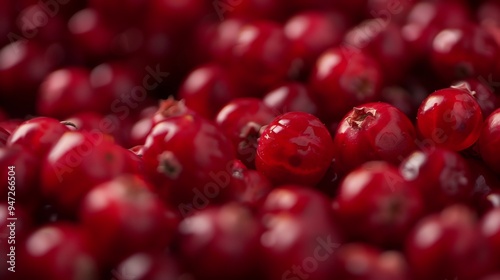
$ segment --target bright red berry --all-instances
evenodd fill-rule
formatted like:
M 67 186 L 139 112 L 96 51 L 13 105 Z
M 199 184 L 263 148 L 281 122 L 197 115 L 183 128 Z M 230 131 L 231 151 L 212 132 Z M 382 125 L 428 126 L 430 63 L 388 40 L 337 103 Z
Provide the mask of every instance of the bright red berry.
M 256 164 L 256 168 L 272 181 L 274 185 L 290 183 L 309 186 L 313 186 L 319 182 L 330 165 L 333 155 L 333 148 L 331 136 L 327 128 L 319 119 L 312 115 L 302 112 L 288 112 L 274 119 L 262 132 L 258 142 Z
M 500 159 L 498 155 L 499 154 L 500 136 L 500 109 L 498 109 L 487 117 L 482 128 L 478 143 L 480 155 L 490 168 L 496 171 L 496 172 L 500 172 Z
M 262 99 L 265 104 L 276 112 L 284 113 L 298 111 L 305 112 L 314 115 L 318 115 L 319 111 L 319 107 L 310 90 L 306 85 L 296 82 L 289 82 L 270 91 Z

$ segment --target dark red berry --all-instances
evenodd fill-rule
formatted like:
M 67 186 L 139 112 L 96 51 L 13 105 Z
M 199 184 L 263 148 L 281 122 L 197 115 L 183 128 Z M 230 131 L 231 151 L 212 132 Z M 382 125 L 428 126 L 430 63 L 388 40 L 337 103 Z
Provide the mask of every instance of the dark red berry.
M 130 256 L 119 264 L 112 272 L 113 277 L 118 280 L 126 280 L 131 279 L 138 280 L 161 279 L 169 280 L 180 279 L 188 275 L 182 273 L 182 269 L 178 263 L 178 261 L 171 256 L 168 256 L 162 253 L 149 253 L 142 252 Z
M 288 112 L 274 119 L 263 131 L 258 142 L 256 164 L 256 168 L 272 181 L 276 185 L 290 183 L 309 186 L 313 186 L 320 181 L 323 176 L 330 165 L 333 155 L 333 148 L 331 136 L 328 130 L 322 122 L 314 116 L 303 112 Z
M 282 113 L 298 111 L 308 113 L 314 115 L 318 115 L 319 111 L 319 107 L 310 90 L 306 85 L 296 82 L 289 82 L 268 92 L 262 99 L 265 104 L 276 112 Z
M 498 157 L 499 148 L 500 142 L 500 109 L 498 109 L 488 116 L 484 123 L 484 125 L 480 131 L 480 136 L 478 142 L 479 151 L 482 158 L 490 168 L 497 172 L 500 172 L 500 157 Z

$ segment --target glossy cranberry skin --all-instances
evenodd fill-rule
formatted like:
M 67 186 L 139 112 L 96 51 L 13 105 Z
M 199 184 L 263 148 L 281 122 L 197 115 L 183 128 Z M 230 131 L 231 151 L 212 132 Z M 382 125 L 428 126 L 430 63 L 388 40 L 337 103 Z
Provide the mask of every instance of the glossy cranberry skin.
M 23 280 L 32 278 L 49 280 L 50 279 L 58 280 L 67 279 L 97 279 L 99 267 L 90 247 L 91 239 L 87 236 L 82 228 L 76 225 L 65 223 L 54 223 L 40 228 L 29 235 L 24 243 L 19 245 L 19 266 L 23 268 L 18 272 Z
M 261 173 L 255 170 L 248 169 L 240 170 L 236 169 L 233 169 L 232 177 L 241 181 L 240 188 L 236 190 L 234 196 L 234 200 L 254 210 L 258 210 L 262 205 L 268 194 L 272 191 L 273 187 L 272 183 Z
M 135 155 L 131 152 L 115 144 L 108 138 L 104 135 L 98 132 L 74 132 L 66 132 L 52 148 L 46 157 L 42 165 L 41 174 L 41 184 L 42 192 L 47 199 L 55 204 L 59 209 L 71 214 L 77 212 L 81 202 L 85 195 L 96 185 L 111 179 L 119 175 L 131 173 L 135 174 L 139 172 L 139 167 Z
M 182 1 L 182 3 L 172 0 L 152 0 L 148 5 L 148 11 L 145 23 L 145 30 L 162 30 L 168 33 L 180 33 L 177 35 L 185 36 L 184 31 L 190 29 L 206 15 L 209 13 L 208 9 L 211 8 L 206 1 L 200 0 L 194 0 Z
M 447 88 L 436 91 L 428 96 L 422 103 L 419 108 L 417 116 L 417 127 L 421 137 L 425 141 L 430 141 L 434 145 L 456 151 L 460 151 L 469 147 L 475 143 L 480 136 L 483 119 L 480 106 L 474 98 L 470 90 L 463 84 L 456 87 Z
M 319 106 L 313 98 L 313 95 L 307 86 L 298 82 L 288 82 L 272 90 L 265 95 L 262 100 L 267 106 L 277 112 L 284 113 L 297 111 L 304 112 L 314 115 L 318 115 L 319 111 Z
M 101 260 L 115 264 L 131 254 L 142 251 L 163 251 L 172 240 L 179 221 L 173 210 L 166 207 L 153 191 L 154 187 L 136 175 L 123 175 L 94 187 L 85 197 L 82 202 L 79 215 L 83 225 L 93 238 L 93 245 Z
M 355 106 L 365 103 L 374 101 L 379 99 L 383 79 L 383 75 L 379 65 L 374 59 L 363 53 L 357 52 L 351 52 L 347 49 L 343 48 L 333 48 L 324 52 L 318 59 L 310 77 L 309 82 L 313 93 L 321 107 L 322 113 L 327 120 L 337 120 L 341 118 Z
M 256 163 L 256 169 L 270 179 L 272 183 L 276 185 L 290 183 L 308 186 L 313 186 L 320 181 L 332 161 L 333 153 L 333 148 L 331 136 L 327 128 L 319 119 L 312 115 L 302 112 L 289 112 L 275 118 L 263 131 L 258 141 Z
M 115 279 L 131 279 L 138 280 L 161 279 L 170 280 L 179 279 L 183 277 L 182 269 L 176 260 L 172 257 L 164 254 L 152 253 L 137 253 L 129 257 L 122 262 L 111 272 Z
M 497 44 L 492 36 L 483 28 L 479 26 L 466 26 L 466 27 L 455 29 L 445 29 L 437 34 L 433 41 L 430 60 L 435 73 L 442 77 L 444 80 L 449 82 L 458 79 L 481 76 L 486 77 L 492 73 L 496 62 L 500 54 L 500 48 Z
M 397 168 L 384 162 L 371 162 L 363 165 L 348 174 L 341 183 L 333 203 L 333 207 L 336 215 L 347 232 L 348 236 L 356 240 L 366 241 L 381 246 L 398 246 L 403 243 L 403 239 L 423 213 L 424 204 L 420 194 L 413 184 L 406 181 L 399 172 Z
M 259 253 L 259 243 L 262 230 L 257 220 L 248 209 L 236 204 L 228 204 L 224 206 L 207 208 L 198 212 L 182 221 L 179 226 L 179 241 L 180 259 L 184 264 L 197 279 L 253 279 L 260 278 L 258 269 Z
M 178 95 L 179 98 L 184 100 L 186 106 L 205 118 L 213 119 L 222 107 L 239 95 L 237 89 L 226 70 L 217 64 L 206 64 L 194 69 L 186 78 L 179 90 Z
M 228 201 L 231 191 L 231 179 L 229 166 L 234 158 L 233 150 L 230 142 L 219 128 L 212 123 L 196 115 L 188 114 L 169 118 L 155 125 L 149 135 L 143 148 L 143 158 L 146 170 L 155 184 L 160 195 L 164 200 L 170 203 L 181 212 L 183 217 L 195 210 L 203 209 L 211 203 Z
M 405 179 L 414 183 L 421 193 L 428 211 L 438 211 L 449 205 L 462 202 L 467 203 L 473 195 L 474 191 L 474 180 L 466 161 L 457 153 L 449 150 L 437 148 L 432 150 L 420 151 L 416 151 L 410 155 L 401 163 L 400 168 L 402 174 Z
M 343 14 L 336 12 L 312 11 L 306 11 L 301 13 L 297 13 L 284 24 L 284 31 L 286 36 L 290 39 L 293 48 L 294 56 L 300 59 L 303 64 L 302 68 L 304 73 L 309 73 L 317 58 L 325 51 L 329 48 L 339 45 L 348 26 L 348 20 Z
M 489 245 L 493 250 L 494 258 L 496 264 L 500 263 L 500 208 L 493 208 L 485 214 L 482 218 L 480 222 L 480 230 L 483 235 L 487 238 Z
M 261 246 L 263 247 L 262 262 L 267 277 L 264 279 L 294 279 L 291 277 L 315 279 L 330 279 L 334 274 L 334 269 L 331 264 L 335 253 L 342 244 L 343 240 L 337 224 L 334 219 L 328 198 L 316 190 L 300 186 L 286 185 L 274 189 L 267 197 L 261 209 L 260 215 L 265 231 L 261 237 Z
M 104 116 L 101 114 L 94 112 L 82 112 L 73 115 L 63 121 L 75 126 L 75 131 L 99 132 L 105 134 L 109 137 L 113 137 L 117 140 L 119 133 L 120 124 L 118 119 L 112 118 L 108 116 Z
M 447 208 L 443 212 L 429 216 L 420 221 L 407 238 L 406 249 L 406 253 L 411 269 L 415 279 L 430 279 L 434 280 L 443 279 L 478 279 L 488 273 L 493 272 L 492 253 L 485 237 L 481 236 L 480 231 L 475 221 L 474 213 L 469 209 L 463 206 L 458 205 Z
M 493 113 L 489 115 L 485 121 L 483 126 L 481 132 L 478 142 L 479 151 L 482 158 L 490 168 L 496 172 L 500 172 L 500 159 L 496 156 L 498 153 L 498 149 L 500 141 L 500 109 L 496 109 Z
M 375 160 L 383 160 L 397 165 L 404 157 L 408 155 L 416 149 L 415 139 L 416 133 L 412 123 L 400 110 L 386 103 L 378 102 L 380 103 L 368 103 L 355 108 L 344 117 L 341 121 L 334 139 L 335 159 L 335 166 L 338 171 L 345 174 L 362 164 L 368 161 Z
M 39 200 L 39 178 L 40 160 L 37 155 L 28 150 L 18 146 L 13 147 L 4 147 L 0 148 L 0 170 L 4 171 L 1 177 L 1 192 L 6 195 L 0 200 L 7 201 L 7 194 L 10 190 L 15 196 L 16 202 L 28 205 L 32 203 L 36 204 Z
M 169 99 L 161 100 L 157 109 L 154 113 L 152 117 L 152 125 L 153 127 L 157 124 L 172 117 L 187 115 L 194 115 L 199 116 L 195 112 L 186 106 L 183 100 L 178 101 L 171 97 L 167 98 Z
M 7 130 L 1 127 L 0 128 L 0 147 L 4 147 L 6 145 L 7 141 L 8 137 L 9 139 L 10 134 Z
M 383 252 L 379 249 L 370 245 L 362 243 L 349 243 L 339 248 L 334 257 L 333 265 L 335 268 L 335 279 L 344 280 L 352 279 L 361 280 L 389 279 L 394 280 L 399 280 L 410 279 L 407 263 L 401 253 L 394 251 L 387 251 Z
M 477 78 L 470 78 L 463 81 L 460 81 L 455 84 L 455 86 L 459 86 L 464 83 L 466 87 L 470 89 L 473 94 L 473 96 L 476 100 L 481 108 L 482 114 L 485 118 L 491 114 L 494 110 L 500 106 L 500 99 L 495 95 L 494 91 L 487 83 L 488 81 L 483 78 L 475 79 Z
M 237 44 L 238 35 L 242 27 L 246 25 L 248 21 L 240 18 L 229 18 L 214 26 L 212 38 L 208 45 L 210 57 L 214 60 L 224 65 L 229 65 L 231 58 L 227 54 L 231 52 L 233 47 Z
M 8 139 L 7 146 L 12 146 L 19 145 L 41 157 L 46 155 L 49 151 L 65 132 L 70 131 L 67 127 L 54 118 L 42 117 L 38 117 L 24 122 L 14 130 Z
M 239 31 L 236 42 L 230 53 L 230 65 L 229 70 L 234 76 L 237 81 L 242 84 L 244 88 L 248 87 L 248 95 L 255 96 L 261 96 L 268 90 L 286 79 L 289 72 L 293 58 L 290 41 L 285 35 L 282 27 L 276 23 L 265 21 L 257 21 L 244 25 Z
M 255 160 L 257 145 L 257 141 L 259 137 L 261 128 L 271 122 L 276 117 L 277 112 L 266 106 L 261 99 L 254 98 L 237 98 L 227 104 L 220 110 L 215 119 L 217 124 L 230 139 L 234 148 L 237 158 L 243 162 L 247 167 L 255 168 Z

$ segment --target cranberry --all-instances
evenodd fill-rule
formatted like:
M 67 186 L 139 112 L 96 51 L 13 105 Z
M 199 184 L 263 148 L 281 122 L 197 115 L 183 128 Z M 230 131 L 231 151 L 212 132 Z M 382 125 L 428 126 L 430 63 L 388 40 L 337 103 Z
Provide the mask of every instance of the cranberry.
M 131 128 L 129 137 L 130 141 L 130 146 L 136 146 L 141 145 L 141 146 L 145 143 L 147 136 L 151 130 L 153 123 L 152 117 L 158 110 L 158 106 L 150 106 L 141 110 L 137 119 Z
M 264 268 L 268 279 L 293 279 L 293 277 L 304 279 L 331 279 L 335 272 L 331 264 L 333 257 L 343 241 L 337 225 L 333 217 L 328 198 L 316 190 L 289 185 L 274 189 L 268 196 L 261 209 L 261 219 L 266 231 L 261 236 L 262 255 Z
M 383 162 L 371 162 L 365 164 L 348 174 L 343 180 L 339 187 L 337 195 L 334 200 L 333 207 L 337 216 L 352 239 L 366 241 L 383 246 L 398 246 L 403 243 L 403 239 L 423 213 L 424 204 L 420 194 L 413 184 L 406 181 L 395 167 Z
M 214 27 L 215 29 L 213 32 L 212 38 L 208 46 L 210 55 L 212 59 L 220 63 L 225 65 L 229 64 L 231 59 L 228 55 L 232 50 L 232 49 L 237 43 L 239 33 L 242 27 L 246 25 L 247 21 L 239 18 L 229 18 Z
M 435 214 L 427 217 L 420 221 L 411 234 L 407 237 L 406 254 L 415 279 L 465 279 L 469 280 L 478 279 L 483 276 L 492 271 L 492 254 L 486 240 L 481 234 L 476 226 L 475 218 L 473 212 L 469 209 L 462 206 L 452 206 L 439 214 Z
M 269 180 L 263 175 L 259 172 L 255 170 L 239 170 L 238 171 L 236 167 L 233 171 L 232 177 L 242 181 L 241 189 L 235 191 L 235 196 L 234 200 L 255 210 L 260 208 L 267 196 L 272 190 L 273 186 Z
M 456 151 L 464 150 L 474 144 L 480 135 L 483 118 L 480 107 L 469 88 L 464 83 L 457 86 L 439 90 L 428 96 L 422 103 L 419 108 L 417 118 L 417 126 L 421 136 L 427 141 L 429 141 L 434 145 L 447 148 Z
M 193 70 L 187 77 L 183 83 L 178 93 L 178 97 L 184 100 L 187 107 L 198 113 L 199 115 L 209 119 L 213 119 L 221 108 L 230 101 L 239 95 L 236 88 L 225 69 L 218 65 L 214 64 L 207 64 Z
M 66 46 L 65 37 L 67 37 L 66 24 L 65 19 L 59 14 L 48 14 L 41 3 L 37 2 L 38 3 L 25 7 L 19 14 L 17 18 L 17 26 L 22 36 L 28 39 L 33 39 L 39 42 L 46 44 L 61 42 Z
M 500 26 L 500 7 L 499 3 L 493 0 L 485 0 L 487 1 L 482 1 L 482 2 L 477 11 L 477 18 L 478 22 L 484 25 L 494 24 L 498 26 Z
M 298 111 L 316 115 L 319 113 L 318 108 L 319 107 L 310 90 L 306 85 L 296 82 L 288 82 L 268 92 L 263 98 L 263 102 L 270 108 L 278 112 L 282 113 Z
M 8 139 L 7 146 L 19 145 L 26 149 L 31 151 L 40 156 L 46 155 L 49 151 L 65 132 L 69 131 L 67 127 L 56 119 L 45 117 L 38 117 L 24 122 L 14 130 Z
M 6 145 L 7 141 L 8 137 L 9 139 L 10 134 L 7 130 L 1 127 L 0 128 L 0 147 L 4 147 Z
M 46 198 L 53 202 L 62 210 L 68 213 L 73 213 L 77 212 L 80 204 L 86 193 L 88 192 L 96 185 L 111 179 L 119 175 L 130 173 L 134 174 L 139 172 L 138 165 L 131 152 L 115 144 L 99 132 L 66 132 L 52 148 L 43 162 L 41 172 L 41 183 L 42 191 Z
M 180 237 L 179 244 L 180 256 L 184 264 L 197 279 L 257 279 L 261 278 L 258 271 L 259 244 L 261 232 L 261 226 L 248 209 L 235 204 L 229 204 L 224 206 L 208 208 L 197 213 L 183 220 L 179 226 L 179 233 Z
M 471 78 L 456 83 L 455 86 L 459 87 L 463 84 L 470 89 L 474 97 L 478 103 L 481 109 L 483 117 L 489 116 L 494 110 L 500 106 L 500 99 L 495 95 L 493 90 L 489 85 L 485 83 L 487 81 L 479 79 Z
M 157 110 L 152 117 L 152 125 L 153 127 L 157 124 L 163 121 L 172 117 L 186 115 L 198 115 L 194 111 L 186 107 L 184 100 L 177 101 L 173 97 L 169 97 L 168 99 L 160 101 Z
M 287 3 L 283 0 L 271 0 L 267 1 L 251 0 L 242 0 L 238 1 L 232 0 L 233 1 L 221 2 L 214 2 L 214 8 L 218 16 L 219 20 L 223 21 L 227 17 L 232 17 L 241 18 L 249 20 L 264 19 L 273 20 L 277 20 L 279 21 L 283 19 L 285 15 L 284 10 Z
M 64 122 L 74 125 L 76 131 L 99 132 L 105 134 L 109 137 L 116 137 L 118 133 L 119 127 L 118 121 L 108 118 L 98 113 L 88 111 L 75 114 L 65 120 Z
M 75 225 L 63 223 L 55 223 L 40 228 L 29 235 L 24 243 L 18 246 L 21 252 L 19 254 L 19 266 L 23 268 L 15 272 L 21 275 L 19 279 L 51 279 L 56 280 L 81 278 L 84 279 L 98 279 L 98 272 L 99 268 L 95 256 L 91 251 L 90 246 L 90 237 L 85 234 L 84 230 L 80 227 Z
M 303 112 L 289 112 L 275 118 L 263 131 L 258 141 L 256 164 L 256 168 L 272 181 L 274 185 L 290 183 L 309 186 L 313 186 L 320 181 L 323 176 L 330 165 L 333 155 L 333 148 L 331 136 L 328 130 L 320 120 L 314 116 Z
M 281 26 L 273 22 L 261 21 L 247 24 L 240 29 L 236 42 L 230 53 L 230 65 L 229 70 L 235 77 L 237 81 L 247 88 L 248 95 L 257 96 L 263 95 L 265 91 L 275 86 L 287 78 L 291 65 L 293 59 L 289 40 L 285 35 Z
M 388 104 L 379 102 L 381 103 L 369 103 L 355 108 L 344 117 L 341 121 L 334 139 L 335 159 L 335 165 L 337 170 L 342 173 L 347 173 L 363 163 L 372 160 L 383 160 L 397 165 L 402 159 L 416 149 L 415 139 L 416 135 L 413 125 L 409 119 L 400 111 L 396 108 Z
M 493 113 L 489 115 L 485 121 L 478 141 L 479 151 L 482 158 L 487 164 L 490 168 L 497 172 L 500 172 L 500 161 L 498 156 L 495 156 L 499 153 L 497 153 L 500 141 L 500 109 L 496 109 Z
M 322 113 L 327 120 L 338 120 L 354 107 L 364 103 L 374 101 L 379 99 L 382 82 L 383 78 L 381 70 L 377 62 L 368 55 L 358 52 L 349 53 L 346 49 L 340 48 L 334 48 L 326 51 L 319 57 L 314 68 L 309 81 L 315 98 L 318 98 Z
M 196 115 L 186 114 L 169 118 L 154 126 L 149 135 L 143 148 L 143 157 L 146 170 L 157 187 L 162 198 L 171 203 L 185 216 L 193 211 L 202 209 L 214 202 L 223 202 L 229 199 L 231 191 L 231 179 L 229 166 L 234 158 L 233 150 L 230 142 L 219 128 L 210 122 Z
M 178 223 L 178 219 L 174 211 L 166 207 L 163 203 L 153 192 L 153 187 L 139 177 L 131 175 L 124 175 L 94 187 L 83 199 L 80 210 L 80 218 L 84 226 L 93 237 L 93 245 L 96 249 L 100 258 L 114 264 L 131 254 L 141 251 L 156 251 L 161 252 L 171 242 Z
M 462 28 L 455 28 L 445 29 L 438 33 L 434 39 L 432 44 L 431 63 L 436 74 L 447 81 L 471 77 L 484 76 L 491 74 L 493 70 L 500 53 L 500 48 L 497 44 L 492 36 L 484 29 L 478 26 L 467 26 Z
M 29 206 L 32 202 L 37 202 L 39 191 L 39 179 L 40 159 L 30 151 L 21 147 L 4 147 L 0 149 L 0 170 L 2 170 L 1 193 L 6 195 L 1 198 L 2 201 L 7 200 L 7 193 L 19 202 Z
M 181 35 L 185 36 L 185 31 L 190 29 L 206 15 L 208 14 L 209 7 L 208 2 L 201 0 L 190 0 L 179 2 L 175 0 L 153 0 L 148 5 L 149 5 L 146 22 L 146 29 L 160 30 L 164 30 L 169 33 L 173 33 L 177 32 Z
M 286 22 L 284 26 L 285 35 L 289 38 L 293 47 L 294 57 L 301 59 L 303 74 L 309 73 L 319 55 L 329 48 L 339 45 L 348 26 L 348 21 L 343 14 L 336 12 L 306 11 L 295 15 Z
M 276 112 L 264 104 L 260 99 L 254 98 L 239 98 L 230 102 L 220 110 L 215 119 L 220 128 L 224 131 L 231 141 L 233 145 L 237 158 L 241 160 L 247 167 L 255 167 L 255 158 L 257 146 L 257 141 L 262 127 L 270 123 L 276 117 Z
M 473 177 L 474 185 L 473 198 L 470 204 L 481 213 L 482 213 L 492 207 L 491 203 L 488 202 L 492 198 L 488 198 L 489 195 L 494 194 L 494 190 L 500 190 L 500 178 L 489 168 L 486 165 L 482 160 L 473 158 L 467 158 L 467 163 Z
M 474 181 L 470 170 L 465 160 L 458 153 L 443 149 L 438 148 L 425 151 L 417 151 L 408 156 L 401 164 L 400 169 L 402 174 L 406 180 L 413 182 L 422 194 L 427 210 L 432 211 L 440 210 L 444 207 L 459 202 L 467 202 L 472 197 L 474 190 Z
M 133 255 L 132 255 L 119 264 L 112 272 L 112 276 L 116 279 L 121 280 L 121 279 L 126 280 L 131 279 L 138 280 L 161 279 L 169 280 L 180 279 L 186 274 L 183 274 L 179 264 L 174 258 L 163 254 L 153 253 L 138 253 Z
M 480 223 L 480 228 L 481 232 L 488 240 L 490 246 L 493 250 L 495 261 L 498 264 L 500 261 L 500 207 L 492 209 L 484 215 Z

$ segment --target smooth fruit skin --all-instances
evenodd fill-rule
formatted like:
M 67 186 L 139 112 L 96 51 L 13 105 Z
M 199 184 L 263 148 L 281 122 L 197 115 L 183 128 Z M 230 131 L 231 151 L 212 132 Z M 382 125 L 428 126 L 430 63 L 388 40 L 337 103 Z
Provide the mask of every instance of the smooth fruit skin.
M 266 105 L 277 112 L 283 113 L 297 111 L 305 112 L 314 115 L 318 115 L 319 111 L 319 106 L 313 96 L 310 89 L 304 84 L 299 82 L 288 82 L 272 90 L 265 95 L 262 100 Z
M 373 102 L 380 98 L 383 75 L 378 63 L 372 58 L 364 53 L 339 47 L 330 49 L 324 52 L 317 60 L 309 80 L 309 84 L 315 97 L 318 101 L 321 107 L 322 116 L 328 121 L 341 119 L 353 107 L 364 103 Z
M 428 216 L 419 222 L 407 238 L 405 252 L 411 268 L 411 272 L 415 279 L 427 279 L 431 280 L 454 279 L 462 279 L 471 280 L 478 279 L 494 271 L 494 266 L 491 248 L 485 237 L 481 235 L 480 230 L 475 220 L 474 213 L 470 209 L 460 205 L 456 205 L 445 209 L 441 213 Z
M 183 270 L 177 260 L 172 257 L 162 253 L 141 252 L 130 256 L 118 265 L 116 267 L 112 272 L 112 276 L 116 279 L 122 279 L 126 280 L 130 279 L 139 280 L 162 279 L 167 280 L 175 280 L 180 279 L 186 274 L 182 274 Z
M 248 167 L 255 168 L 255 162 L 257 143 L 260 133 L 261 128 L 269 123 L 277 116 L 278 112 L 265 105 L 263 101 L 257 98 L 237 98 L 228 103 L 220 110 L 215 119 L 217 124 L 229 138 L 233 145 L 237 158 L 243 162 Z
M 272 183 L 276 185 L 290 183 L 308 186 L 313 186 L 319 182 L 325 173 L 332 160 L 333 154 L 332 140 L 328 130 L 322 122 L 314 116 L 303 112 L 289 112 L 275 118 L 262 132 L 258 142 L 256 162 L 256 169 L 270 179 Z
M 94 187 L 84 198 L 80 210 L 80 219 L 85 229 L 91 234 L 94 248 L 102 261 L 111 264 L 116 264 L 131 254 L 142 251 L 151 251 L 162 252 L 172 240 L 179 221 L 173 209 L 167 208 L 154 192 L 154 188 L 141 178 L 133 175 L 123 175 Z
M 179 226 L 179 239 L 178 243 L 180 258 L 184 264 L 197 279 L 204 280 L 229 279 L 261 279 L 258 268 L 259 258 L 259 243 L 262 230 L 261 225 L 248 209 L 238 204 L 227 204 L 223 206 L 213 207 L 202 210 L 183 220 Z
M 354 240 L 366 241 L 380 246 L 395 247 L 402 245 L 404 238 L 423 213 L 424 205 L 420 194 L 413 184 L 407 181 L 402 177 L 397 168 L 384 162 L 369 162 L 348 174 L 341 183 L 333 203 L 333 209 L 341 224 L 346 231 L 348 236 Z
M 20 269 L 15 273 L 19 273 L 19 279 L 63 280 L 72 279 L 98 279 L 99 267 L 97 263 L 96 257 L 91 250 L 90 246 L 91 242 L 91 237 L 86 234 L 82 227 L 73 224 L 65 223 L 54 223 L 42 227 L 31 233 L 23 243 L 18 245 L 19 247 L 18 265 Z
M 490 115 L 486 119 L 482 128 L 480 136 L 478 141 L 479 151 L 482 158 L 490 168 L 496 172 L 500 172 L 500 158 L 498 157 L 499 153 L 500 141 L 500 109 L 497 109 Z
M 474 196 L 474 179 L 468 166 L 466 161 L 457 153 L 449 150 L 437 148 L 436 149 L 424 151 L 416 151 L 410 155 L 401 163 L 400 167 L 401 173 L 406 180 L 414 182 L 416 187 L 421 193 L 428 211 L 432 212 L 441 210 L 445 207 L 457 203 L 467 203 Z
M 393 164 L 397 164 L 406 156 L 417 149 L 416 142 L 416 133 L 413 125 L 409 119 L 400 110 L 393 106 L 382 102 L 364 104 L 351 110 L 341 121 L 334 138 L 335 162 L 335 168 L 341 173 L 345 174 L 366 162 L 376 160 L 382 160 Z
M 9 197 L 13 197 L 18 203 L 26 205 L 36 204 L 40 202 L 39 177 L 40 159 L 37 155 L 22 147 L 17 146 L 15 147 L 0 147 L 0 168 L 3 172 L 0 176 L 1 180 L 0 187 L 0 192 L 6 195 L 2 198 L 0 198 L 0 201 L 8 201 L 8 192 L 13 191 L 9 195 Z
M 473 94 L 465 84 L 460 84 L 458 86 L 439 90 L 429 95 L 420 105 L 417 116 L 417 127 L 421 137 L 427 141 L 431 141 L 433 145 L 456 151 L 461 151 L 473 145 L 480 136 L 483 119 L 481 108 L 473 96 Z
M 488 83 L 489 82 L 481 78 L 478 79 L 474 78 L 471 78 L 455 83 L 455 85 L 459 85 L 462 83 L 466 83 L 466 86 L 469 87 L 472 92 L 474 92 L 473 96 L 476 100 L 481 108 L 482 113 L 485 118 L 491 114 L 496 108 L 500 107 L 500 98 L 496 95 L 494 91 Z
M 235 158 L 231 143 L 221 130 L 214 124 L 195 114 L 186 114 L 169 118 L 155 125 L 149 135 L 143 148 L 143 159 L 148 176 L 154 182 L 161 197 L 180 211 L 183 216 L 206 207 L 211 203 L 228 201 L 231 191 L 231 176 L 230 165 Z
M 497 265 L 500 264 L 500 208 L 494 208 L 487 212 L 482 218 L 480 222 L 480 231 L 487 239 L 491 248 L 492 248 L 494 256 L 494 260 Z
M 77 214 L 80 204 L 86 193 L 90 191 L 97 184 L 102 183 L 113 178 L 118 175 L 130 173 L 135 174 L 140 172 L 139 166 L 135 155 L 131 152 L 117 145 L 104 135 L 97 132 L 78 132 L 74 131 L 65 133 L 53 147 L 47 155 L 42 164 L 41 177 L 41 187 L 44 197 L 53 203 L 55 203 L 59 209 L 67 213 Z

